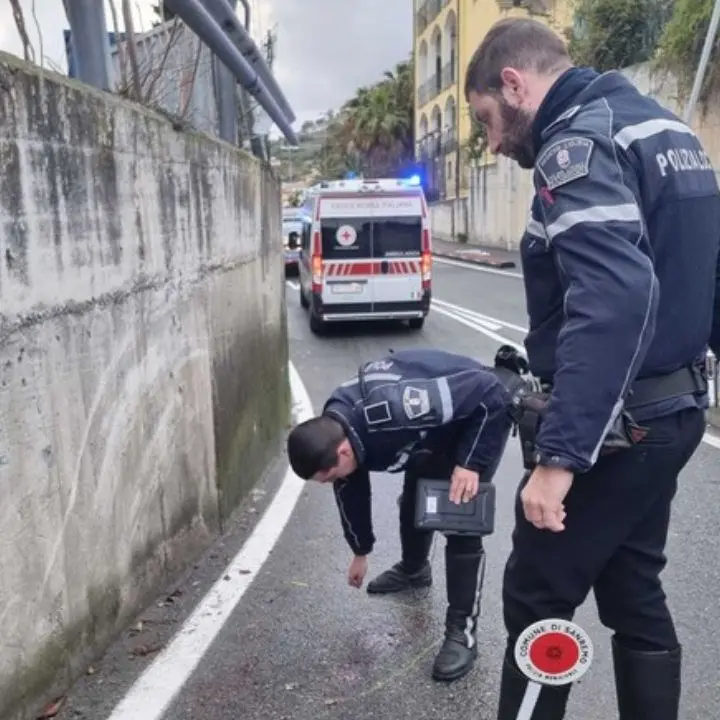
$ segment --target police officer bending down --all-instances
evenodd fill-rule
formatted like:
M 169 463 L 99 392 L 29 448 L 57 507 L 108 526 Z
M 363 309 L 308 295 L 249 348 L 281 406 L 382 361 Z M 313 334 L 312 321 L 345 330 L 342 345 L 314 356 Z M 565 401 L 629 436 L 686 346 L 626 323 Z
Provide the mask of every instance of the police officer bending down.
M 553 386 L 536 438 L 536 456 L 518 496 L 512 552 L 506 567 L 503 590 L 504 615 L 509 638 L 498 715 L 501 720 L 517 719 L 527 683 L 512 661 L 512 649 L 519 634 L 533 622 L 555 616 L 569 619 L 593 588 L 601 620 L 611 631 L 618 705 L 621 720 L 678 720 L 681 685 L 681 648 L 660 581 L 672 502 L 680 474 L 702 439 L 708 388 L 701 370 L 711 330 L 720 226 L 720 198 L 713 168 L 696 135 L 674 115 L 640 92 L 620 73 L 573 67 L 561 39 L 544 24 L 527 19 L 508 19 L 494 24 L 468 64 L 465 92 L 475 114 L 487 130 L 490 149 L 534 170 L 535 195 L 521 249 L 530 328 L 525 341 L 532 374 Z M 558 720 L 564 716 L 570 686 L 543 689 L 531 720 Z M 628 423 L 630 447 L 600 455 L 608 430 L 619 417 Z
M 449 478 L 450 499 L 457 503 L 470 501 L 478 492 L 479 481 L 490 482 L 505 447 L 512 422 L 508 412 L 509 394 L 493 373 L 473 359 L 433 349 L 404 350 L 362 366 L 356 378 L 338 387 L 326 402 L 322 414 L 295 427 L 288 437 L 288 452 L 292 469 L 302 478 L 332 483 L 346 540 L 354 555 L 347 574 L 350 585 L 361 587 L 368 569 L 367 558 L 375 543 L 371 515 L 371 494 L 369 472 L 405 472 L 400 507 L 400 532 L 403 560 L 368 583 L 368 592 L 382 594 L 431 585 L 431 570 L 428 559 L 433 533 L 416 529 L 414 522 L 416 480 L 422 477 Z M 476 659 L 476 623 L 479 610 L 484 564 L 482 536 L 448 535 L 445 555 L 447 596 L 446 637 L 434 663 L 433 677 L 438 680 L 454 680 L 468 673 Z

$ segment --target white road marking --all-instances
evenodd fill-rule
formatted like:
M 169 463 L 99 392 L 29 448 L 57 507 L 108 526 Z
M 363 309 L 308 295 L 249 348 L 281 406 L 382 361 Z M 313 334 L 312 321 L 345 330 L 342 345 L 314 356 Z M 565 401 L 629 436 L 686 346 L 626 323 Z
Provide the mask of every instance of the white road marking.
M 501 344 L 508 344 L 515 348 L 520 352 L 524 353 L 524 347 L 516 342 L 507 339 L 486 327 L 475 322 L 455 312 L 433 305 L 431 312 L 439 313 L 453 319 L 470 328 L 485 335 Z
M 299 285 L 297 282 L 291 281 L 286 280 L 286 284 L 292 288 L 294 290 L 299 290 Z
M 461 313 L 456 310 L 448 309 L 452 304 L 433 299 L 433 306 L 431 310 L 442 314 L 453 319 L 478 332 L 482 333 L 500 343 L 511 345 L 525 356 L 525 347 L 487 328 L 487 326 L 472 320 L 472 315 L 477 313 L 468 309 L 454 306 L 465 312 Z M 720 437 L 712 432 L 707 431 L 702 438 L 703 442 L 715 448 L 720 450 Z M 516 329 L 523 332 L 527 332 L 527 329 L 520 326 L 511 325 L 498 319 L 483 315 L 482 318 L 495 323 Z
M 527 328 L 479 313 L 473 310 L 445 301 L 433 298 L 432 302 L 437 304 L 451 311 L 454 311 L 467 317 L 483 325 L 494 325 L 488 329 L 499 329 L 503 327 L 525 334 L 527 333 Z
M 442 257 L 433 256 L 433 261 L 442 264 L 459 267 L 489 274 L 494 274 L 522 279 L 522 273 L 495 268 L 482 266 L 457 260 L 450 259 Z
M 123 699 L 115 708 L 108 720 L 160 720 L 174 699 L 186 683 L 217 636 L 262 567 L 287 523 L 306 483 L 288 469 L 283 482 L 262 518 L 248 539 L 169 644 L 137 680 Z M 289 371 L 295 418 L 300 422 L 312 417 L 314 413 L 308 393 L 294 365 L 290 362 Z

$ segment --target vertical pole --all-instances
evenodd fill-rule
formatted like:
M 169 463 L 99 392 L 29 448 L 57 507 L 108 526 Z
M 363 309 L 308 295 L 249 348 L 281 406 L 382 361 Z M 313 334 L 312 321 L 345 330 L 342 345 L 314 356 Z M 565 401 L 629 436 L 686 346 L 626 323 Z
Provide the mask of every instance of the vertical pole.
M 689 124 L 695 109 L 700 93 L 717 32 L 719 21 L 720 23 L 720 0 L 715 0 L 713 11 L 707 33 L 689 101 L 685 111 L 684 121 Z
M 218 135 L 224 140 L 235 145 L 238 141 L 238 107 L 236 99 L 236 88 L 237 82 L 231 71 L 219 60 L 217 56 L 213 55 L 213 71 L 216 94 L 216 101 L 218 113 Z M 211 15 L 217 19 L 214 2 L 210 0 L 203 0 L 203 4 Z M 234 12 L 237 6 L 237 0 L 227 0 Z
M 68 19 L 70 25 L 72 49 L 75 56 L 78 77 L 81 81 L 98 88 L 109 91 L 111 87 L 110 78 L 110 47 L 105 16 L 104 3 L 96 0 L 67 0 L 66 6 Z

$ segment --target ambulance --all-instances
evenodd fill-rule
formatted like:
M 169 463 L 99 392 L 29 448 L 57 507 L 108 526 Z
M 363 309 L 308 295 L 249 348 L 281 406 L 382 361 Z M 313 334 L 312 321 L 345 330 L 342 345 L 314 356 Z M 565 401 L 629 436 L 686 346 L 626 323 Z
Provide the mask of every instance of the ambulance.
M 431 238 L 427 204 L 418 178 L 404 179 L 355 179 L 319 183 L 307 190 L 303 207 L 303 221 L 299 259 L 299 297 L 301 306 L 307 310 L 311 332 L 322 333 L 329 323 L 374 320 L 400 320 L 416 331 L 422 328 L 431 304 Z

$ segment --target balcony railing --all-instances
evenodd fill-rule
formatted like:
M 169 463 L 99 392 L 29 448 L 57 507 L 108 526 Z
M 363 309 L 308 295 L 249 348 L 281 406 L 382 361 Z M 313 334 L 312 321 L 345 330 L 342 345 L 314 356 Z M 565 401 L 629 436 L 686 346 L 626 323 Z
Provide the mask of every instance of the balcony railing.
M 416 147 L 416 155 L 419 160 L 429 160 L 438 158 L 454 152 L 458 149 L 457 127 L 451 127 L 443 131 L 434 131 L 426 135 L 417 142 Z
M 457 148 L 457 133 L 455 127 L 450 127 L 442 133 L 440 146 L 442 154 L 448 154 L 454 152 Z
M 441 88 L 443 91 L 455 84 L 455 65 L 454 61 L 450 61 L 444 65 L 442 69 L 441 80 Z
M 438 95 L 442 92 L 443 88 L 442 83 L 442 77 L 441 73 L 435 73 L 428 78 L 427 82 L 428 102 L 434 99 Z
M 427 81 L 418 86 L 418 107 L 422 107 L 429 102 L 429 90 Z

